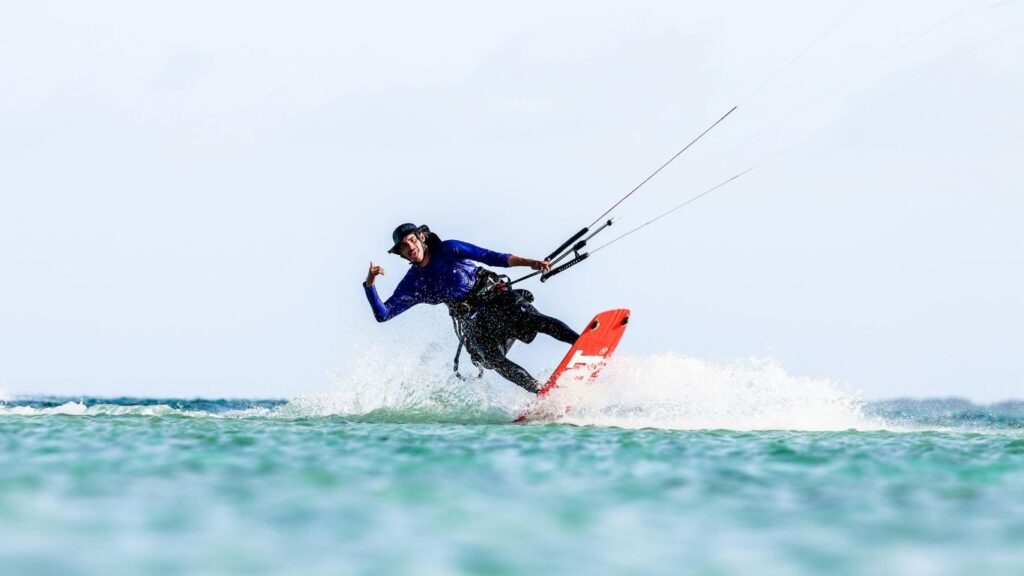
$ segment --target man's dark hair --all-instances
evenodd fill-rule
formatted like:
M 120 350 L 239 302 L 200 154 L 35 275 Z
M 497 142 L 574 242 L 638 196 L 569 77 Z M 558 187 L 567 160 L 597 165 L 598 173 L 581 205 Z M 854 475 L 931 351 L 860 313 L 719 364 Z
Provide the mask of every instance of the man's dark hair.
M 425 238 L 424 242 L 429 249 L 433 249 L 437 247 L 442 241 L 438 235 L 430 230 L 428 226 L 424 225 L 425 226 L 421 226 L 420 232 L 425 233 Z

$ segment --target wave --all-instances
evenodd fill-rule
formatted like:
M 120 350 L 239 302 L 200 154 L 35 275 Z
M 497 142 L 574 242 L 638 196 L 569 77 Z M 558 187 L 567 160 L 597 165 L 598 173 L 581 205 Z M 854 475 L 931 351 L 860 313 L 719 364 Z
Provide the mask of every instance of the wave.
M 900 398 L 874 402 L 866 406 L 866 412 L 874 417 L 893 423 L 900 423 L 906 426 L 921 429 L 953 429 L 969 431 L 989 429 L 1024 429 L 1024 401 L 1011 400 L 989 404 L 976 404 L 964 398 L 938 398 L 922 399 Z
M 55 396 L 35 397 L 9 397 L 5 400 L 0 400 L 0 415 L 41 416 L 66 415 L 73 416 L 120 416 L 124 415 L 153 416 L 232 417 L 272 416 L 276 408 L 286 404 L 287 400 L 264 399 L 258 400 L 148 398 L 126 397 L 84 397 L 74 398 Z
M 887 428 L 887 423 L 867 414 L 859 397 L 834 381 L 791 375 L 773 359 L 755 358 L 720 365 L 702 359 L 669 354 L 645 357 L 622 357 L 610 365 L 592 390 L 577 389 L 561 391 L 566 400 L 552 399 L 573 406 L 564 420 L 571 423 L 636 428 L 759 430 L 875 430 Z
M 595 384 L 566 385 L 542 400 L 541 409 L 561 416 L 557 421 L 564 424 L 622 428 L 837 431 L 841 430 L 888 431 L 1024 429 L 1024 402 L 1013 401 L 979 406 L 963 399 L 899 399 L 866 403 L 839 383 L 826 379 L 793 376 L 773 359 L 756 358 L 722 364 L 674 354 L 616 357 Z M 337 418 L 352 422 L 506 424 L 533 403 L 534 397 L 491 373 L 481 378 L 460 379 L 450 372 L 447 347 L 435 343 L 410 354 L 395 354 L 392 347 L 366 348 L 337 372 L 330 390 L 289 400 L 248 400 L 202 399 L 14 397 L 0 402 L 0 415 L 39 416 L 127 416 L 302 419 L 309 418 Z
M 832 381 L 791 376 L 772 360 L 754 359 L 720 366 L 700 359 L 669 355 L 615 358 L 596 383 L 560 387 L 542 401 L 541 411 L 565 414 L 558 421 L 569 424 L 631 428 L 755 430 L 764 429 L 815 430 L 883 430 L 887 423 L 866 413 L 862 401 Z M 294 400 L 281 408 L 281 413 L 312 416 L 334 415 L 348 418 L 377 420 L 383 418 L 449 421 L 507 421 L 529 407 L 533 397 L 491 374 L 480 380 L 463 381 L 452 377 L 442 378 L 389 356 L 384 362 L 364 357 L 364 363 L 356 370 L 348 372 L 331 392 Z
M 756 430 L 761 429 L 820 430 L 881 429 L 884 422 L 865 413 L 863 404 L 832 381 L 791 376 L 774 361 L 757 359 L 720 366 L 699 359 L 670 355 L 645 357 L 620 357 L 609 365 L 597 383 L 561 387 L 542 401 L 547 410 L 565 415 L 559 420 L 567 424 L 635 428 Z M 84 399 L 48 398 L 13 401 L 0 408 L 0 414 L 97 416 L 110 415 L 305 418 L 336 417 L 359 422 L 427 422 L 506 423 L 531 405 L 535 398 L 491 373 L 482 378 L 459 379 L 444 365 L 436 365 L 435 358 L 446 356 L 446 348 L 428 348 L 418 355 L 396 355 L 389 349 L 367 350 L 337 374 L 331 390 L 286 401 L 176 400 L 124 398 L 112 399 Z
M 709 429 L 874 430 L 886 427 L 885 422 L 866 413 L 858 396 L 831 380 L 791 376 L 774 360 L 757 358 L 724 364 L 673 354 L 646 356 L 617 356 L 593 385 L 563 386 L 545 398 L 541 409 L 564 415 L 559 422 L 580 425 L 634 428 Z M 360 336 L 344 354 L 330 391 L 295 399 L 277 410 L 283 416 L 335 416 L 362 421 L 506 422 L 525 411 L 535 398 L 489 371 L 483 378 L 462 380 L 451 373 L 451 335 L 437 331 L 443 324 L 424 317 L 415 319 L 407 329 L 400 332 L 353 326 Z M 535 373 L 543 381 L 554 367 Z

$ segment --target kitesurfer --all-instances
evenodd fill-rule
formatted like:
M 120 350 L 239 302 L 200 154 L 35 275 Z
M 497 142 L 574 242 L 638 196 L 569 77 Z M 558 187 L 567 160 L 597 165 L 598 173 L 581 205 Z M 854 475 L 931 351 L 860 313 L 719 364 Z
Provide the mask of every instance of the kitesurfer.
M 508 288 L 507 279 L 473 262 L 498 267 L 526 266 L 538 271 L 550 271 L 550 262 L 537 260 L 496 252 L 456 240 L 443 241 L 426 226 L 404 223 L 394 230 L 389 253 L 396 254 L 409 262 L 410 267 L 390 298 L 382 303 L 375 286 L 376 277 L 385 273 L 382 267 L 372 262 L 363 286 L 377 322 L 386 322 L 419 303 L 447 304 L 460 340 L 460 350 L 464 345 L 477 367 L 493 369 L 506 379 L 531 392 L 538 392 L 541 384 L 523 368 L 505 357 L 515 340 L 531 343 L 537 333 L 544 333 L 560 341 L 573 344 L 580 335 L 562 321 L 542 314 L 532 305 L 533 297 L 528 291 Z

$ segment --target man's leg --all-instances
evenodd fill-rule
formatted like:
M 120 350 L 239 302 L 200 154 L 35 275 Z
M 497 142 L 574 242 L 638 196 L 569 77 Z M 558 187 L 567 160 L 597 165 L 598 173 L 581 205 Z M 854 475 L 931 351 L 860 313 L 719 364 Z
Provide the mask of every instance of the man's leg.
M 541 384 L 535 379 L 523 368 L 510 360 L 505 356 L 504 351 L 494 344 L 489 342 L 479 347 L 482 353 L 486 362 L 490 364 L 496 372 L 506 379 L 531 392 L 536 393 L 540 390 Z
M 531 392 L 537 393 L 542 385 L 523 368 L 506 357 L 509 348 L 504 344 L 511 341 L 512 335 L 527 333 L 545 333 L 559 340 L 573 345 L 580 335 L 563 322 L 540 313 L 530 304 L 510 298 L 496 300 L 491 306 L 481 312 L 473 322 L 467 334 L 472 344 L 495 371 L 508 380 Z
M 546 334 L 558 340 L 566 343 L 573 344 L 579 339 L 580 334 L 571 329 L 567 324 L 555 318 L 542 314 L 532 307 L 525 311 L 520 321 L 532 331 Z

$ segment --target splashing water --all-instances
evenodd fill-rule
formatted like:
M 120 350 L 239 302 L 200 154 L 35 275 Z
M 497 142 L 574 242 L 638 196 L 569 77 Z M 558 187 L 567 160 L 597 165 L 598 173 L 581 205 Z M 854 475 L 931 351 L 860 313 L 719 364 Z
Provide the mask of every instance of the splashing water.
M 287 417 L 341 416 L 349 420 L 391 422 L 502 422 L 508 420 L 509 402 L 515 404 L 518 389 L 502 393 L 491 378 L 458 378 L 451 369 L 451 355 L 457 343 L 451 333 L 443 331 L 441 322 L 430 322 L 426 317 L 414 317 L 401 331 L 376 329 L 362 325 L 353 326 L 350 331 L 361 335 L 343 354 L 341 364 L 332 376 L 332 385 L 328 391 L 296 398 L 278 410 L 279 415 Z M 465 353 L 463 372 L 474 370 Z M 526 398 L 521 398 L 519 404 L 526 406 Z
M 700 359 L 671 354 L 642 357 L 618 357 L 607 367 L 597 382 L 583 390 L 565 390 L 566 403 L 573 407 L 564 420 L 569 423 L 634 428 L 753 430 L 774 429 L 826 431 L 851 429 L 870 430 L 882 428 L 881 422 L 864 415 L 862 400 L 831 380 L 793 376 L 772 359 L 757 358 L 721 365 Z
M 633 428 L 756 430 L 760 429 L 819 430 L 882 429 L 881 421 L 864 415 L 861 401 L 832 380 L 792 376 L 772 359 L 753 359 L 724 365 L 674 354 L 647 356 L 617 356 L 595 383 L 560 387 L 541 402 L 544 410 L 563 415 L 562 423 Z M 530 406 L 536 398 L 488 370 L 480 379 L 464 353 L 461 372 L 475 376 L 462 380 L 451 372 L 451 354 L 456 342 L 437 314 L 425 314 L 409 319 L 400 331 L 356 323 L 349 331 L 360 336 L 345 350 L 329 391 L 297 398 L 274 411 L 280 417 L 313 417 L 336 416 L 355 421 L 498 423 L 510 421 Z M 528 366 L 541 381 L 545 380 L 554 367 L 553 363 L 541 370 Z
M 634 356 L 624 354 L 613 358 L 595 383 L 564 385 L 540 401 L 539 409 L 558 416 L 561 423 L 587 426 L 681 430 L 717 429 L 734 430 L 897 430 L 1015 424 L 1017 411 L 1010 409 L 1007 416 L 993 417 L 980 407 L 936 410 L 934 406 L 913 407 L 867 404 L 834 380 L 791 375 L 773 358 L 754 358 L 726 363 L 674 354 Z M 355 337 L 343 354 L 328 390 L 286 401 L 229 401 L 133 399 L 57 399 L 0 403 L 0 414 L 33 415 L 125 415 L 242 418 L 304 418 L 337 417 L 354 422 L 491 424 L 509 422 L 533 404 L 536 398 L 488 370 L 481 379 L 464 353 L 461 373 L 474 377 L 458 378 L 451 371 L 451 355 L 456 342 L 439 313 L 414 316 L 397 330 L 359 322 L 349 327 Z M 544 381 L 554 365 L 539 370 L 526 364 Z
M 864 415 L 861 400 L 830 380 L 791 376 L 772 359 L 756 359 L 724 365 L 672 354 L 649 356 L 621 356 L 613 360 L 596 383 L 561 386 L 541 402 L 546 410 L 564 414 L 563 423 L 634 428 L 758 430 L 762 429 L 819 430 L 880 429 L 881 423 Z M 334 415 L 363 420 L 390 421 L 499 422 L 515 417 L 530 405 L 534 398 L 489 371 L 482 379 L 461 380 L 452 374 L 447 364 L 448 347 L 436 342 L 412 353 L 396 353 L 404 349 L 393 342 L 379 341 L 368 344 L 338 372 L 330 392 L 295 399 L 280 410 L 281 415 L 302 416 Z
M 438 344 L 430 347 L 417 357 L 401 356 L 387 349 L 370 349 L 335 374 L 331 390 L 324 393 L 298 397 L 279 409 L 279 416 L 295 417 L 341 416 L 351 420 L 399 422 L 500 422 L 507 419 L 500 405 L 501 394 L 490 394 L 486 381 L 479 379 L 462 379 L 436 365 L 436 359 L 448 351 Z

